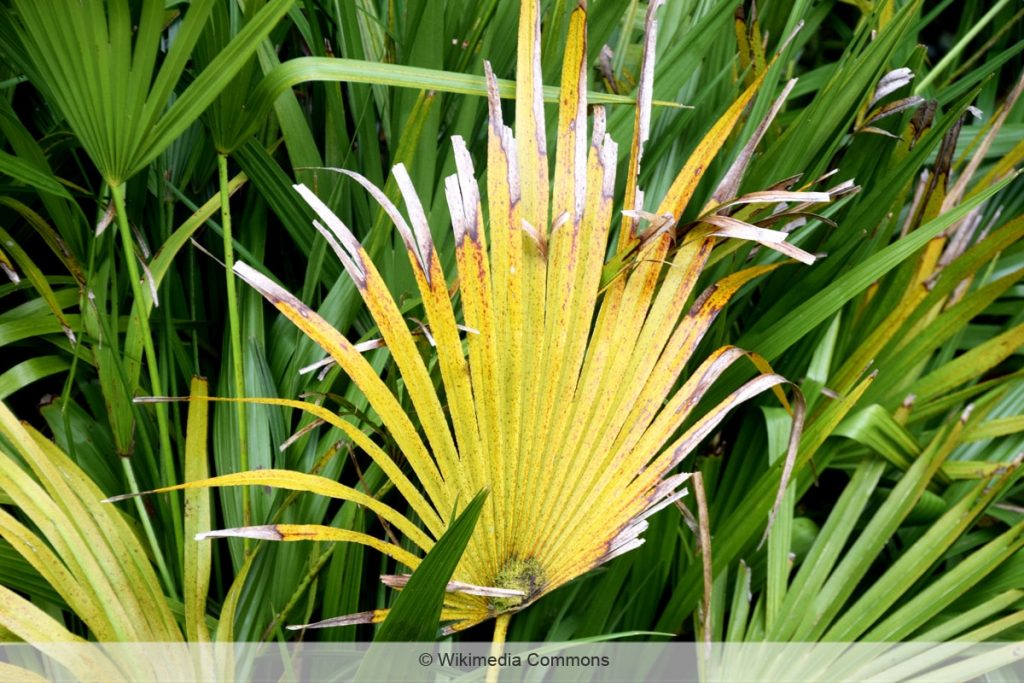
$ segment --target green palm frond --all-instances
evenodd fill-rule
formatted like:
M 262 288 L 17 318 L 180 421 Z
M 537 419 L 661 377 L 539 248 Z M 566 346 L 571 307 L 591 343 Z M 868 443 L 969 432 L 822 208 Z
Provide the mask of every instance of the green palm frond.
M 274 0 L 261 9 L 171 104 L 173 95 L 216 0 L 199 0 L 190 4 L 166 51 L 162 54 L 164 27 L 169 18 L 160 2 L 143 2 L 136 17 L 128 0 L 111 0 L 107 2 L 80 2 L 69 0 L 43 3 L 19 0 L 0 19 L 7 29 L 1 32 L 0 50 L 21 66 L 64 116 L 106 181 L 114 187 L 121 184 L 153 160 L 200 115 L 246 64 L 262 40 L 292 5 L 294 0 Z

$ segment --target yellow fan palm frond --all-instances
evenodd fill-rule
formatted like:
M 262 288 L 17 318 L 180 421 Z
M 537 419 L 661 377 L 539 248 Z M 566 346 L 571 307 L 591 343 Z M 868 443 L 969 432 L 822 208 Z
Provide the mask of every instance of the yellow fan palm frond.
M 278 399 L 248 399 L 300 408 L 344 431 L 390 478 L 425 532 L 394 509 L 333 481 L 278 471 L 231 475 L 182 486 L 269 485 L 316 492 L 371 506 L 425 553 L 453 520 L 457 507 L 485 487 L 491 492 L 475 532 L 450 584 L 443 617 L 454 631 L 521 609 L 557 587 L 642 544 L 648 517 L 682 497 L 689 474 L 677 471 L 681 462 L 739 403 L 770 389 L 785 403 L 784 380 L 755 355 L 729 345 L 712 353 L 687 377 L 681 376 L 717 315 L 741 286 L 785 263 L 752 266 L 723 278 L 698 295 L 695 286 L 716 245 L 723 237 L 750 240 L 803 262 L 815 258 L 785 241 L 788 234 L 747 222 L 749 204 L 796 204 L 795 212 L 832 199 L 835 194 L 781 189 L 732 198 L 752 149 L 746 149 L 695 225 L 678 224 L 709 164 L 734 129 L 764 78 L 763 70 L 702 139 L 652 214 L 637 180 L 649 128 L 657 2 L 651 2 L 620 230 L 611 260 L 606 262 L 615 211 L 616 143 L 606 134 L 604 110 L 596 106 L 588 123 L 585 5 L 572 13 L 562 78 L 553 181 L 549 177 L 540 72 L 540 21 L 537 1 L 524 0 L 520 18 L 515 133 L 503 123 L 496 80 L 488 64 L 489 110 L 486 194 L 482 193 L 467 145 L 457 136 L 453 141 L 457 172 L 444 180 L 455 238 L 459 307 L 454 304 L 423 208 L 406 170 L 400 164 L 392 170 L 407 213 L 356 172 L 336 168 L 362 185 L 386 211 L 405 243 L 427 320 L 412 330 L 371 259 L 348 227 L 304 184 L 294 187 L 319 217 L 315 224 L 357 286 L 401 374 L 412 416 L 351 342 L 296 297 L 242 262 L 234 270 L 321 347 L 362 391 L 408 463 L 406 469 L 354 425 L 319 405 Z M 206 534 L 280 540 L 349 540 L 372 546 L 414 571 L 420 556 L 379 539 L 322 526 L 290 525 L 231 529 Z M 743 356 L 753 360 L 760 373 L 701 416 L 692 412 L 718 377 Z M 439 389 L 415 339 L 424 330 L 436 348 Z M 387 612 L 378 610 L 307 625 L 322 626 L 381 621 Z M 393 575 L 384 582 L 401 588 L 405 578 Z M 790 456 L 800 435 L 796 424 Z

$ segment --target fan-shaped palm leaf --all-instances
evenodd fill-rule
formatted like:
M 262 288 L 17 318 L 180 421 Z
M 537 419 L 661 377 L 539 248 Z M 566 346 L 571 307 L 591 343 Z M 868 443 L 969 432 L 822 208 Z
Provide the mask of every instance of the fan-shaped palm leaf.
M 320 405 L 280 399 L 248 399 L 303 409 L 345 432 L 388 475 L 426 531 L 396 509 L 335 482 L 281 470 L 243 473 L 172 487 L 266 485 L 316 492 L 367 505 L 425 552 L 446 529 L 456 510 L 481 489 L 491 490 L 479 523 L 456 572 L 442 617 L 453 631 L 522 609 L 546 593 L 642 543 L 648 517 L 683 496 L 688 473 L 674 473 L 684 458 L 741 402 L 772 388 L 785 403 L 781 378 L 755 355 L 729 345 L 712 353 L 685 379 L 682 374 L 718 313 L 741 286 L 784 262 L 756 266 L 731 274 L 695 296 L 699 277 L 719 237 L 746 239 L 809 263 L 815 258 L 786 242 L 787 234 L 745 222 L 731 208 L 752 202 L 804 204 L 831 201 L 829 192 L 772 192 L 709 205 L 695 224 L 680 225 L 680 219 L 706 169 L 736 125 L 763 80 L 763 71 L 702 139 L 654 213 L 647 213 L 637 177 L 649 122 L 657 1 L 651 4 L 621 227 L 610 269 L 605 257 L 612 231 L 617 146 L 606 133 L 603 109 L 595 108 L 588 147 L 584 5 L 572 13 L 562 80 L 553 185 L 549 182 L 539 58 L 540 25 L 537 2 L 524 1 L 520 20 L 515 135 L 503 122 L 496 81 L 490 70 L 486 219 L 472 160 L 462 138 L 453 138 L 458 171 L 444 182 L 455 235 L 461 311 L 455 308 L 421 203 L 403 166 L 393 168 L 409 219 L 376 187 L 355 172 L 339 170 L 362 185 L 385 208 L 405 243 L 428 321 L 418 329 L 435 344 L 442 389 L 438 390 L 407 322 L 371 260 L 346 225 L 307 186 L 295 187 L 320 218 L 315 223 L 357 285 L 398 367 L 414 414 L 408 413 L 355 346 L 297 298 L 242 262 L 234 270 L 327 352 L 364 393 L 412 469 L 411 478 L 389 454 L 355 426 Z M 280 540 L 347 540 L 371 545 L 415 571 L 417 554 L 364 534 L 310 524 L 225 529 L 208 535 Z M 701 416 L 692 412 L 721 373 L 746 355 L 762 372 Z M 318 622 L 322 626 L 382 620 L 386 610 Z M 390 585 L 402 586 L 403 578 L 388 577 Z M 797 423 L 789 455 L 800 437 Z
M 127 340 L 142 338 L 153 392 L 161 393 L 161 380 L 145 305 L 157 300 L 157 286 L 150 273 L 145 272 L 151 288 L 143 288 L 134 239 L 128 222 L 124 184 L 165 150 L 196 119 L 247 64 L 255 49 L 289 8 L 294 0 L 273 0 L 254 13 L 247 25 L 212 59 L 190 85 L 174 98 L 176 87 L 215 4 L 214 0 L 198 0 L 190 4 L 163 55 L 166 14 L 161 2 L 144 2 L 135 7 L 127 0 L 38 2 L 15 0 L 12 10 L 0 9 L 0 52 L 17 65 L 59 110 L 110 188 L 132 293 L 137 306 Z M 160 406 L 156 412 L 165 471 L 174 472 L 167 412 Z M 114 437 L 121 454 L 130 454 L 134 448 L 132 420 L 116 419 Z M 127 353 L 128 392 L 135 392 L 141 354 Z M 103 390 L 113 404 L 123 399 L 120 383 L 103 382 Z M 177 501 L 171 504 L 176 520 L 180 519 Z
M 3 49 L 55 103 L 107 182 L 119 186 L 155 158 L 202 113 L 247 62 L 259 44 L 292 4 L 292 0 L 270 1 L 170 105 L 173 93 L 215 3 L 211 0 L 192 1 L 158 68 L 165 18 L 164 5 L 157 2 L 142 2 L 138 16 L 133 16 L 129 1 L 83 2 L 69 0 L 41 3 L 19 0 L 14 3 L 14 13 L 5 13 L 2 20 L 14 30 L 3 32 Z

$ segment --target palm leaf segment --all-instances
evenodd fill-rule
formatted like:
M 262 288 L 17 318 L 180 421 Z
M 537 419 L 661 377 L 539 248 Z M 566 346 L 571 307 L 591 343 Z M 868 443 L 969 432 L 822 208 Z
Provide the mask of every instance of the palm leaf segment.
M 717 377 L 747 352 L 730 346 L 715 351 L 674 391 L 682 371 L 719 311 L 740 286 L 779 264 L 752 267 L 724 278 L 693 300 L 695 284 L 719 236 L 742 237 L 809 262 L 813 257 L 783 242 L 784 235 L 707 209 L 703 220 L 684 233 L 674 227 L 708 164 L 736 124 L 760 83 L 759 77 L 703 138 L 654 214 L 645 214 L 637 178 L 649 121 L 656 1 L 651 6 L 621 227 L 613 262 L 629 266 L 609 270 L 604 262 L 612 223 L 617 146 L 605 132 L 604 111 L 595 107 L 589 144 L 587 138 L 585 6 L 572 13 L 562 81 L 554 183 L 550 185 L 542 109 L 537 2 L 526 0 L 520 18 L 515 134 L 503 124 L 496 83 L 488 65 L 490 117 L 487 168 L 487 229 L 472 161 L 462 138 L 453 138 L 458 171 L 444 183 L 454 229 L 463 326 L 453 304 L 422 206 L 403 166 L 393 168 L 409 219 L 380 190 L 354 172 L 341 171 L 359 182 L 386 210 L 404 241 L 422 298 L 443 386 L 438 391 L 407 323 L 367 253 L 340 219 L 305 185 L 294 187 L 320 216 L 315 224 L 354 280 L 399 369 L 421 431 L 355 345 L 295 297 L 243 263 L 234 270 L 325 350 L 362 390 L 407 459 L 411 477 L 359 428 L 319 405 L 280 399 L 248 399 L 300 408 L 342 430 L 382 468 L 422 522 L 425 532 L 395 508 L 333 481 L 292 472 L 264 471 L 219 477 L 183 487 L 263 484 L 321 493 L 368 506 L 426 553 L 464 504 L 484 487 L 491 491 L 480 522 L 454 576 L 442 617 L 455 631 L 524 606 L 587 571 L 642 544 L 648 516 L 683 496 L 686 473 L 673 473 L 679 463 L 738 403 L 771 388 L 783 399 L 782 379 L 754 357 L 763 372 L 696 420 L 690 413 Z M 274 540 L 343 540 L 369 544 L 415 571 L 419 555 L 361 533 L 313 525 L 277 525 L 223 530 L 209 536 L 244 536 Z M 774 191 L 760 201 L 828 202 L 830 193 Z M 386 610 L 320 621 L 313 627 L 382 620 Z M 384 577 L 390 585 L 403 586 L 403 577 Z
M 14 0 L 14 12 L 0 8 L 0 52 L 17 64 L 58 108 L 105 179 L 111 186 L 118 186 L 143 169 L 174 141 L 219 95 L 245 66 L 264 38 L 289 9 L 295 0 L 272 0 L 251 15 L 244 28 L 214 56 L 203 50 L 204 70 L 171 103 L 172 97 L 217 0 L 193 0 L 164 52 L 165 3 L 142 2 L 135 13 L 127 0 L 84 2 L 77 0 Z

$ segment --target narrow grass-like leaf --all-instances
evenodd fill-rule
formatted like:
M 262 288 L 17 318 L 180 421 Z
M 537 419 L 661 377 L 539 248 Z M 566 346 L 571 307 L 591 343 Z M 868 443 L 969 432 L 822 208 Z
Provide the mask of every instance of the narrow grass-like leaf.
M 780 617 L 767 633 L 767 637 L 774 642 L 783 642 L 789 639 L 830 574 L 865 508 L 885 469 L 883 461 L 872 458 L 861 461 L 838 500 L 816 540 L 788 589 L 786 596 L 779 613 Z
M 42 379 L 65 371 L 70 367 L 70 363 L 65 357 L 52 355 L 34 357 L 21 362 L 0 373 L 0 400 L 4 400 L 14 392 Z
M 104 680 L 113 682 L 126 680 L 111 662 L 98 659 L 82 647 L 88 642 L 70 632 L 44 611 L 23 597 L 0 585 L 0 624 L 26 642 L 31 642 L 70 670 L 96 680 Z M 60 647 L 59 643 L 73 643 L 80 647 Z M 48 647 L 48 643 L 57 643 L 56 647 Z
M 39 190 L 67 199 L 72 197 L 67 190 L 56 178 L 41 171 L 31 164 L 20 158 L 0 150 L 0 172 Z
M 188 640 L 192 642 L 207 642 L 210 638 L 205 619 L 212 558 L 209 544 L 186 543 L 184 553 L 184 581 L 185 629 Z M 189 403 L 185 450 L 185 478 L 191 481 L 204 479 L 208 474 L 207 434 L 207 404 L 199 399 Z M 192 490 L 185 493 L 184 500 L 185 538 L 191 538 L 210 529 L 211 519 L 210 493 L 202 490 Z M 207 381 L 197 377 L 192 380 L 190 395 L 194 398 L 201 398 L 207 394 Z
M 739 344 L 757 350 L 770 362 L 798 339 L 839 310 L 843 305 L 876 280 L 890 271 L 926 244 L 929 240 L 954 224 L 1009 183 L 1012 178 L 1007 178 L 940 216 L 906 237 L 892 244 L 836 279 L 823 290 L 788 314 L 767 330 L 741 337 Z
M 1006 559 L 1024 547 L 1024 522 L 1007 531 L 980 549 L 973 552 L 966 558 L 892 613 L 863 636 L 867 641 L 890 640 L 904 640 L 917 629 L 997 568 Z M 918 543 L 926 543 L 930 540 L 926 535 Z
M 65 334 L 72 345 L 76 343 L 76 336 L 55 296 L 53 291 L 47 279 L 25 250 L 13 240 L 6 230 L 0 227 L 0 241 L 10 254 L 13 260 L 22 271 L 46 303 L 51 312 L 60 324 Z
M 418 67 L 341 58 L 301 57 L 283 63 L 268 74 L 250 96 L 248 107 L 259 113 L 266 113 L 280 94 L 301 83 L 315 81 L 379 84 L 421 90 L 425 89 L 466 95 L 487 96 L 486 80 L 480 76 Z M 628 96 L 598 91 L 587 93 L 592 104 L 616 104 L 635 105 L 635 100 Z M 516 81 L 498 80 L 498 92 L 502 98 L 515 98 Z M 545 101 L 554 102 L 559 101 L 559 89 L 548 85 L 542 91 Z M 655 101 L 656 105 L 679 108 L 683 105 L 671 102 Z
M 487 493 L 482 491 L 473 498 L 423 560 L 391 607 L 387 618 L 376 634 L 375 642 L 419 642 L 430 641 L 436 638 L 446 587 L 470 539 L 482 510 Z
M 828 630 L 832 620 L 841 610 L 854 591 L 857 578 L 863 576 L 882 548 L 911 509 L 956 443 L 956 437 L 962 428 L 960 422 L 956 425 L 939 433 L 901 479 L 890 495 L 876 513 L 815 597 L 811 607 L 804 615 L 794 635 L 794 639 L 817 639 Z

